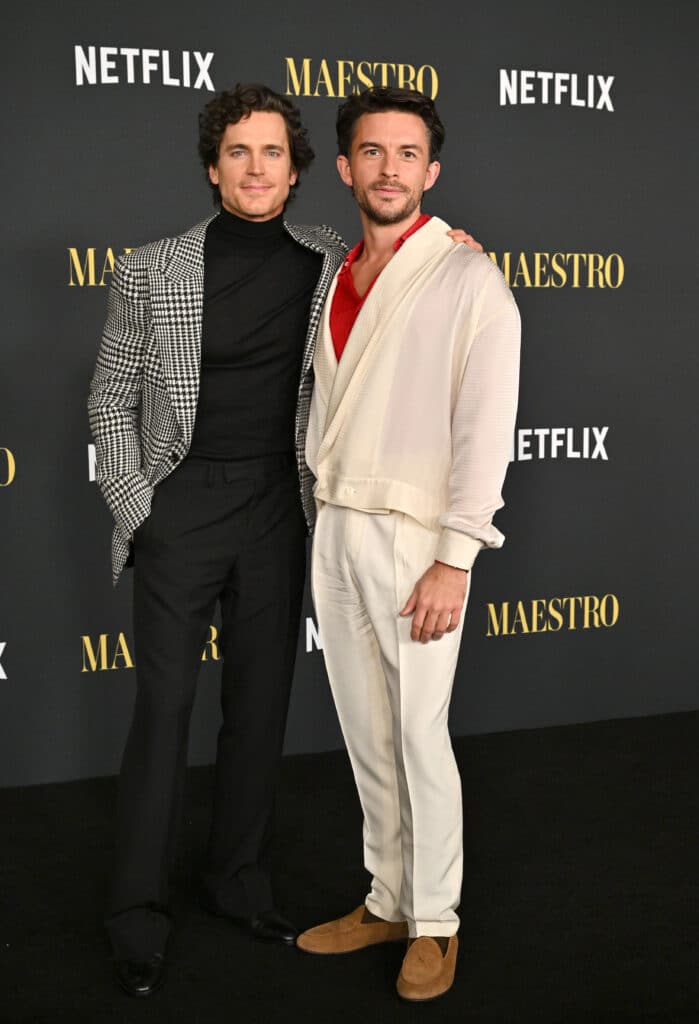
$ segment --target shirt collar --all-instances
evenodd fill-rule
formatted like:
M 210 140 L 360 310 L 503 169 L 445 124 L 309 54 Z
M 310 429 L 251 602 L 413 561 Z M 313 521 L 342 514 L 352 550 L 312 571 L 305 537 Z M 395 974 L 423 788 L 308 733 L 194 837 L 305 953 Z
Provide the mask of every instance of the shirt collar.
M 431 215 L 423 213 L 412 225 L 395 240 L 393 247 L 395 252 L 399 250 L 408 238 L 431 219 Z M 348 254 L 341 269 L 341 273 L 346 273 L 362 252 L 365 240 L 361 239 Z

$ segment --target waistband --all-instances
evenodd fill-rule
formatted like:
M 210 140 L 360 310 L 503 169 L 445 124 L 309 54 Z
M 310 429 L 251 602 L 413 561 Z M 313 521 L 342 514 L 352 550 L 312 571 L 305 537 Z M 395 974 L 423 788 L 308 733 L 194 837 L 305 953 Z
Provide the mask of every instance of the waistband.
M 294 452 L 287 453 L 277 453 L 246 459 L 227 460 L 211 459 L 196 455 L 188 455 L 173 472 L 171 476 L 176 474 L 194 482 L 204 483 L 207 487 L 220 483 L 230 483 L 236 480 L 277 478 L 298 471 Z

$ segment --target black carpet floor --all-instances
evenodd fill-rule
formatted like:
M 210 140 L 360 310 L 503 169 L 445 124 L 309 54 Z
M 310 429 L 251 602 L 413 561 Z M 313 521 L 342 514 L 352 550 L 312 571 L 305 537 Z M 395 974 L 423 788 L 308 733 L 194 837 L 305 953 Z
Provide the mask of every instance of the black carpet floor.
M 212 777 L 211 769 L 192 769 L 187 814 L 174 886 L 177 929 L 171 948 L 171 976 L 165 989 L 149 1001 L 131 1000 L 114 989 L 100 919 L 108 881 L 115 793 L 114 779 L 0 791 L 0 816 L 3 832 L 0 872 L 0 1021 L 16 1024 L 99 1024 L 109 1022 L 262 1024 L 266 1022 L 500 1022 L 504 1024 L 618 1024 L 625 1021 L 699 1022 L 699 713 L 458 739 L 455 743 L 464 789 L 465 855 L 460 955 L 454 989 L 442 999 L 421 1006 L 399 1002 L 394 986 L 403 951 L 399 945 L 376 947 L 350 956 L 323 958 L 253 942 L 231 925 L 200 912 L 196 900 L 196 872 L 206 838 Z M 346 912 L 362 900 L 367 882 L 361 864 L 360 814 L 346 757 L 340 753 L 285 758 L 279 804 L 276 880 L 279 906 L 303 928 Z

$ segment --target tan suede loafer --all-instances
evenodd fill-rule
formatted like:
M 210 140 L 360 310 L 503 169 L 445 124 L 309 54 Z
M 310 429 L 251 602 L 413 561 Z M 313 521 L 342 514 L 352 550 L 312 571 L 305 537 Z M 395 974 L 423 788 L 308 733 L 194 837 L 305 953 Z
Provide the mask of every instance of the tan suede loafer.
M 303 932 L 297 939 L 297 946 L 304 951 L 317 954 L 335 954 L 353 952 L 378 943 L 405 940 L 408 935 L 407 922 L 370 921 L 363 924 L 365 906 L 361 905 L 351 913 L 343 917 L 320 925 Z
M 453 984 L 458 947 L 458 938 L 454 935 L 449 938 L 446 954 L 443 957 L 439 944 L 431 937 L 423 936 L 416 939 L 410 946 L 405 956 L 397 982 L 397 993 L 404 999 L 412 1001 L 424 1001 L 436 998 L 449 990 Z

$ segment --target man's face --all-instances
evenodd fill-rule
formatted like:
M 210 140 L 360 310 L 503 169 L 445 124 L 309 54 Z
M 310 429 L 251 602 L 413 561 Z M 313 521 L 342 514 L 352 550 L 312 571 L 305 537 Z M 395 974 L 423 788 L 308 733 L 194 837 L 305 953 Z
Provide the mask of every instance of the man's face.
M 349 159 L 342 156 L 337 157 L 338 169 L 343 182 L 351 187 L 358 205 L 367 218 L 374 223 L 382 225 L 397 224 L 409 218 L 420 206 L 423 192 L 432 187 L 439 174 L 440 166 L 438 162 L 429 160 L 429 141 L 427 127 L 420 116 L 408 112 L 389 111 L 362 115 L 356 124 Z
M 279 215 L 283 211 L 291 186 L 297 181 L 297 173 L 292 166 L 286 126 L 283 116 L 275 112 L 253 112 L 236 124 L 228 124 L 221 140 L 217 164 L 209 166 L 210 181 L 219 187 L 223 209 L 239 217 L 253 221 L 265 221 Z

